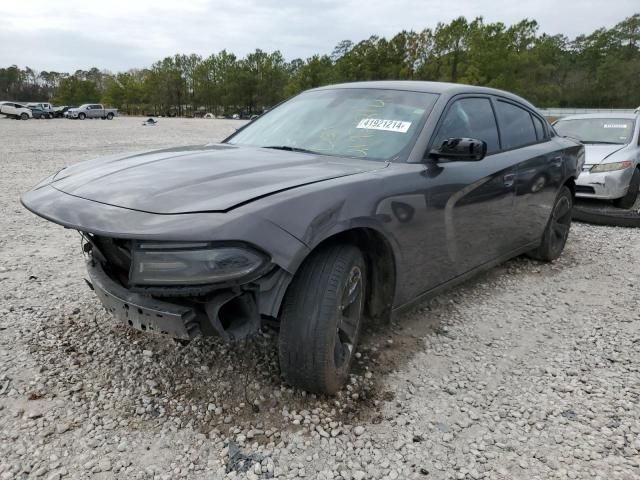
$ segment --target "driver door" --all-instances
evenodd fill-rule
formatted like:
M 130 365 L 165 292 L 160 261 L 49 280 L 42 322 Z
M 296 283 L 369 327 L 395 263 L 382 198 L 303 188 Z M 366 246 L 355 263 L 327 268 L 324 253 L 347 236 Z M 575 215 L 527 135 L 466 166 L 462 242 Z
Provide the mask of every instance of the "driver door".
M 436 148 L 449 138 L 474 138 L 487 142 L 487 156 L 479 161 L 449 161 L 445 159 L 434 160 L 437 173 L 431 178 L 432 186 L 427 193 L 427 207 L 442 226 L 443 238 L 447 254 L 446 262 L 451 266 L 450 273 L 453 277 L 461 275 L 477 267 L 507 255 L 516 248 L 516 237 L 513 226 L 516 172 L 519 159 L 510 152 L 501 151 L 498 126 L 491 96 L 473 96 L 455 97 L 444 112 L 430 148 Z M 432 234 L 432 225 L 425 225 L 424 235 Z

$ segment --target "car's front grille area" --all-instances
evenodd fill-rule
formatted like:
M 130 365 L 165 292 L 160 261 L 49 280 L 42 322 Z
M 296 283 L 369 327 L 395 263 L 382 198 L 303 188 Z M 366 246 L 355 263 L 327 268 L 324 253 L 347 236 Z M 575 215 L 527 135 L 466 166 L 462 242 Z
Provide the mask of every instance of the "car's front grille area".
M 93 235 L 90 238 L 99 251 L 106 260 L 106 264 L 104 264 L 105 271 L 112 279 L 116 280 L 126 287 L 128 286 L 129 271 L 131 264 L 131 248 L 132 240 L 115 239 Z
M 576 188 L 576 193 L 595 194 L 595 190 L 593 187 L 587 186 L 577 185 Z

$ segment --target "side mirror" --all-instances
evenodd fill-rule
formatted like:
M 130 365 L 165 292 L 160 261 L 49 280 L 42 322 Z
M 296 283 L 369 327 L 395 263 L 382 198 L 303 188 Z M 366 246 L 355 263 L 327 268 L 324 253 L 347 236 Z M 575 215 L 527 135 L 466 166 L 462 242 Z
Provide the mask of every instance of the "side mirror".
M 439 148 L 433 149 L 429 152 L 430 157 L 442 158 L 454 161 L 480 161 L 486 156 L 487 150 L 487 143 L 482 140 L 470 138 L 449 138 L 443 142 Z

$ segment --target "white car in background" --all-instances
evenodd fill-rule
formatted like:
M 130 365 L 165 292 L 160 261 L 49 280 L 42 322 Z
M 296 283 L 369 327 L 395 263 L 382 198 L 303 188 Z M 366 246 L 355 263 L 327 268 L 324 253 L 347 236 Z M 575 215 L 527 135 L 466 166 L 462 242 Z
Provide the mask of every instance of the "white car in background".
M 634 205 L 640 190 L 640 115 L 636 113 L 595 113 L 569 116 L 558 120 L 552 125 L 558 134 L 579 140 L 585 147 L 585 161 L 582 171 L 576 182 L 576 197 L 612 200 L 616 207 L 628 209 Z
M 33 116 L 32 111 L 24 105 L 12 102 L 5 101 L 0 103 L 0 114 L 4 115 L 11 118 L 26 120 L 34 117 Z

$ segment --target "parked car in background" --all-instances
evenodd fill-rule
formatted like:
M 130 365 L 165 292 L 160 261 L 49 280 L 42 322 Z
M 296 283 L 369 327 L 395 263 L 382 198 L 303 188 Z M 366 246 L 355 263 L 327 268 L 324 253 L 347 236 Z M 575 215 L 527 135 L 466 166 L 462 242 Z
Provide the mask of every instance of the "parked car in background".
M 554 128 L 560 135 L 577 139 L 585 145 L 586 158 L 583 169 L 577 181 L 576 192 L 577 197 L 609 200 L 613 200 L 614 205 L 621 208 L 631 208 L 635 202 L 640 190 L 640 115 L 613 113 L 609 114 L 596 113 L 568 116 L 554 122 Z
M 68 110 L 69 113 L 68 118 L 78 119 L 83 120 L 87 118 L 98 118 L 111 120 L 117 115 L 117 109 L 105 109 L 102 104 L 84 104 L 77 108 L 73 108 Z
M 66 118 L 71 118 L 71 113 L 72 115 L 73 110 L 79 108 L 76 106 L 69 106 L 63 113 L 63 117 Z
M 47 117 L 50 118 L 54 118 L 54 110 L 53 106 L 49 103 L 28 103 L 26 106 L 29 108 L 37 108 L 42 110 L 47 113 Z
M 123 325 L 182 339 L 217 333 L 225 339 L 240 339 L 257 332 L 263 320 L 279 326 L 279 358 L 282 373 L 289 383 L 313 392 L 335 393 L 347 381 L 364 319 L 385 319 L 479 272 L 524 253 L 543 261 L 552 261 L 562 254 L 570 229 L 575 183 L 584 162 L 584 145 L 557 135 L 531 104 L 516 95 L 494 89 L 433 82 L 385 81 L 334 85 L 304 92 L 262 115 L 219 144 L 175 148 L 88 161 L 69 166 L 49 176 L 22 197 L 23 206 L 48 220 L 81 232 L 91 285 L 101 302 Z
M 33 117 L 32 111 L 24 105 L 12 102 L 0 102 L 0 114 L 4 115 L 11 118 L 18 119 L 26 120 Z
M 51 119 L 53 118 L 53 114 L 43 109 L 39 106 L 31 106 L 33 107 L 29 107 L 32 113 L 34 119 Z
M 64 117 L 64 114 L 72 107 L 68 106 L 56 106 L 53 111 L 55 119 L 56 118 L 60 118 Z

